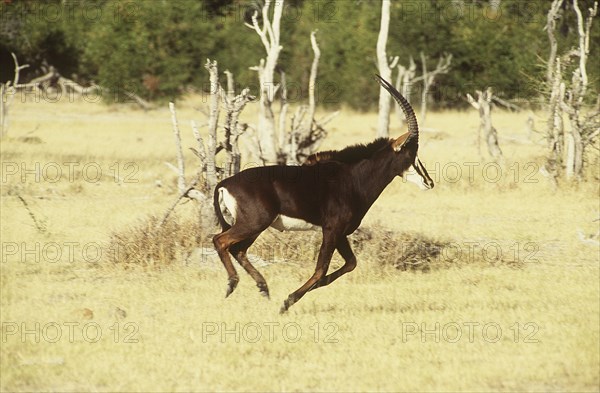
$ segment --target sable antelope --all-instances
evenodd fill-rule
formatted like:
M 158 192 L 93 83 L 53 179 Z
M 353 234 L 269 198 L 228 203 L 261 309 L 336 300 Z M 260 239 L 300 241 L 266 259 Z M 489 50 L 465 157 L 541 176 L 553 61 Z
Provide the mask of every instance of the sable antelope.
M 230 252 L 254 280 L 262 294 L 269 298 L 268 286 L 264 278 L 247 259 L 246 251 L 261 233 L 270 226 L 280 230 L 303 230 L 321 228 L 323 236 L 315 271 L 306 283 L 287 297 L 281 309 L 282 314 L 309 291 L 329 284 L 344 274 L 353 270 L 356 265 L 356 258 L 352 251 L 347 237 L 357 229 L 368 210 L 389 183 L 397 176 L 402 176 L 412 166 L 425 187 L 432 188 L 433 182 L 417 156 L 418 144 L 418 126 L 415 114 L 411 106 L 397 90 L 377 75 L 379 81 L 400 105 L 407 119 L 408 132 L 396 139 L 380 138 L 367 145 L 352 146 L 342 150 L 318 153 L 309 157 L 307 166 L 267 166 L 248 169 L 222 181 L 216 186 L 214 196 L 214 208 L 223 231 L 212 240 L 228 274 L 227 298 L 238 285 L 239 278 L 229 255 Z M 345 265 L 332 273 L 326 274 L 335 249 L 344 257 Z M 223 214 L 223 208 L 229 211 L 233 219 L 231 224 L 226 221 Z

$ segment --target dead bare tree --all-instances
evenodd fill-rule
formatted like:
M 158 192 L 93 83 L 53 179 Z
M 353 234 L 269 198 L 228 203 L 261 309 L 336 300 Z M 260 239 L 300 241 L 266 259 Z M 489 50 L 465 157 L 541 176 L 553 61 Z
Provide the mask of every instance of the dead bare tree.
M 429 72 L 427 70 L 427 60 L 424 53 L 420 52 L 422 67 L 422 73 L 421 78 L 423 81 L 423 87 L 421 100 L 420 117 L 420 121 L 423 128 L 426 120 L 427 100 L 429 91 L 434 82 L 435 79 L 438 75 L 447 73 L 449 71 L 452 59 L 452 54 L 446 54 L 440 57 L 435 69 Z
M 191 181 L 186 180 L 184 159 L 178 122 L 174 103 L 169 103 L 177 156 L 177 166 L 166 163 L 178 176 L 178 196 L 166 212 L 157 226 L 161 227 L 178 204 L 185 198 L 198 201 L 200 210 L 200 220 L 213 223 L 214 213 L 211 203 L 205 203 L 213 191 L 217 183 L 224 178 L 231 176 L 239 172 L 241 168 L 241 157 L 238 145 L 239 137 L 245 130 L 245 126 L 239 124 L 239 116 L 247 103 L 254 99 L 247 88 L 236 96 L 233 87 L 233 76 L 229 71 L 225 72 L 228 82 L 227 92 L 223 90 L 218 81 L 218 66 L 216 61 L 207 60 L 205 67 L 209 73 L 210 87 L 210 95 L 207 128 L 208 126 L 208 140 L 206 144 L 202 138 L 198 126 L 195 121 L 191 121 L 192 131 L 198 147 L 191 149 L 200 161 L 195 175 Z M 223 137 L 221 142 L 218 141 L 220 102 L 225 106 L 225 119 L 223 127 Z M 217 154 L 223 151 L 226 156 L 221 166 L 217 166 Z
M 548 22 L 546 26 L 550 40 L 550 60 L 555 59 L 549 66 L 547 77 L 551 80 L 548 105 L 549 113 L 547 133 L 549 144 L 549 153 L 545 167 L 545 172 L 549 174 L 554 182 L 563 173 L 567 180 L 580 179 L 584 165 L 585 151 L 587 147 L 594 144 L 600 133 L 600 104 L 586 112 L 585 107 L 585 99 L 588 95 L 587 63 L 589 52 L 590 31 L 593 20 L 597 14 L 598 6 L 597 1 L 588 11 L 588 15 L 585 21 L 577 0 L 572 0 L 573 10 L 577 18 L 578 47 L 567 51 L 561 57 L 556 57 L 557 49 L 554 35 L 555 21 L 558 17 L 558 10 L 563 1 L 555 0 L 548 13 Z M 570 128 L 566 129 L 563 118 L 564 113 L 568 115 Z M 565 75 L 570 66 L 572 68 L 570 81 Z
M 395 86 L 398 91 L 406 98 L 407 102 L 411 103 L 411 94 L 412 86 L 416 77 L 416 65 L 411 55 L 407 68 L 401 64 L 397 64 L 398 74 Z M 395 111 L 397 118 L 401 125 L 404 123 L 405 119 L 404 115 L 400 106 L 396 101 L 395 104 Z
M 320 53 L 316 38 L 316 31 L 312 31 L 310 36 L 311 44 L 314 55 L 309 78 L 308 95 L 308 106 L 302 105 L 298 107 L 294 115 L 289 133 L 282 148 L 284 159 L 282 161 L 288 164 L 294 164 L 303 162 L 306 158 L 318 150 L 327 133 L 325 127 L 339 112 L 334 112 L 317 121 L 315 118 L 316 112 L 316 101 L 315 97 L 316 83 Z
M 267 54 L 266 60 L 262 58 L 259 65 L 250 68 L 258 73 L 260 89 L 259 112 L 258 126 L 252 133 L 252 138 L 250 142 L 253 146 L 252 150 L 264 164 L 269 163 L 289 164 L 298 163 L 318 149 L 322 140 L 327 135 L 324 126 L 338 112 L 319 121 L 315 120 L 316 108 L 315 92 L 320 52 L 316 38 L 316 31 L 311 32 L 310 38 L 314 56 L 310 73 L 308 91 L 308 106 L 302 105 L 298 107 L 291 119 L 291 128 L 286 127 L 286 118 L 288 109 L 286 80 L 284 71 L 280 71 L 280 83 L 275 83 L 274 74 L 279 54 L 282 49 L 280 42 L 280 22 L 284 0 L 274 1 L 266 0 L 262 9 L 262 28 L 258 20 L 258 10 L 254 13 L 251 24 L 245 24 L 258 34 Z M 277 92 L 280 95 L 281 105 L 278 121 L 276 123 L 273 105 Z M 272 18 L 269 17 L 271 4 L 274 4 Z
M 568 115 L 571 127 L 569 132 L 565 135 L 566 148 L 565 173 L 567 179 L 581 176 L 584 163 L 584 149 L 594 138 L 598 136 L 600 111 L 596 108 L 596 113 L 592 113 L 592 117 L 584 116 L 582 112 L 588 87 L 587 64 L 589 49 L 590 30 L 593 19 L 597 14 L 598 2 L 594 2 L 594 7 L 588 10 L 589 13 L 585 23 L 577 0 L 573 0 L 573 8 L 577 16 L 577 23 L 579 39 L 579 46 L 575 56 L 579 57 L 579 64 L 572 74 L 570 89 L 566 93 L 565 100 L 560 104 Z
M 224 174 L 226 177 L 231 176 L 239 172 L 241 168 L 241 157 L 238 144 L 239 138 L 245 129 L 239 124 L 239 116 L 246 104 L 254 98 L 249 93 L 249 89 L 245 87 L 239 95 L 235 96 L 233 91 L 221 97 L 223 99 L 226 113 L 224 126 L 225 138 L 222 147 L 226 153 L 226 160 L 224 166 Z M 210 190 L 215 186 L 211 184 Z
M 557 175 L 557 167 L 559 167 L 562 160 L 562 156 L 564 125 L 562 109 L 560 104 L 563 100 L 565 92 L 565 85 L 562 79 L 562 72 L 561 59 L 556 57 L 558 48 L 555 34 L 556 22 L 561 16 L 561 8 L 564 0 L 553 0 L 547 15 L 547 22 L 544 28 L 548 35 L 550 50 L 547 66 L 546 83 L 550 91 L 548 105 L 549 117 L 547 123 L 547 138 L 550 152 L 545 167 L 544 173 L 551 175 L 551 179 L 555 184 Z
M 15 73 L 13 81 L 8 81 L 5 83 L 0 84 L 0 137 L 4 137 L 8 133 L 9 121 L 9 109 L 15 97 L 17 89 L 23 86 L 19 84 L 20 74 L 21 70 L 30 66 L 27 64 L 19 65 L 17 57 L 14 53 L 11 53 L 14 63 L 14 71 Z
M 452 58 L 452 54 L 445 54 L 440 57 L 434 70 L 427 71 L 427 60 L 425 54 L 420 52 L 422 73 L 416 77 L 416 64 L 411 56 L 408 66 L 398 65 L 398 75 L 396 83 L 396 87 L 401 90 L 403 95 L 407 97 L 407 101 L 411 102 L 411 92 L 414 85 L 422 81 L 423 87 L 421 94 L 421 106 L 420 115 L 421 123 L 424 124 L 426 119 L 427 104 L 427 100 L 431 86 L 433 86 L 436 76 L 448 73 L 450 69 Z M 403 122 L 404 116 L 396 103 L 396 113 Z
M 205 188 L 212 189 L 218 183 L 215 158 L 217 153 L 216 145 L 217 143 L 217 132 L 219 112 L 219 96 L 221 92 L 218 80 L 218 66 L 216 61 L 211 62 L 208 58 L 205 67 L 209 73 L 210 87 L 209 115 L 208 116 L 208 131 L 209 133 L 207 147 L 207 155 L 204 156 L 206 169 L 202 168 L 206 174 L 207 183 Z M 200 151 L 204 152 L 204 147 L 200 138 L 199 134 L 194 135 L 199 143 Z
M 279 85 L 275 85 L 274 80 L 274 73 L 278 60 L 279 54 L 282 49 L 280 42 L 280 23 L 283 7 L 283 1 L 275 1 L 274 5 L 273 20 L 269 18 L 270 7 L 273 2 L 272 0 L 266 0 L 262 9 L 262 27 L 259 26 L 258 19 L 258 11 L 256 11 L 252 17 L 252 24 L 245 24 L 254 30 L 259 36 L 267 53 L 266 60 L 261 58 L 259 65 L 249 68 L 258 72 L 260 91 L 259 105 L 258 137 L 260 144 L 261 154 L 265 161 L 270 162 L 277 162 L 277 145 L 275 119 L 272 107 Z
M 75 95 L 87 97 L 104 93 L 109 93 L 112 89 L 95 84 L 85 87 L 71 79 L 64 77 L 54 66 L 51 65 L 42 67 L 46 70 L 45 74 L 31 80 L 27 85 L 23 85 L 23 87 L 38 89 L 39 91 L 47 93 L 53 93 L 58 92 L 68 94 L 70 98 Z M 154 108 L 153 104 L 134 93 L 127 90 L 122 90 L 123 94 L 145 111 L 149 110 Z M 113 92 L 116 96 L 117 92 Z
M 183 198 L 187 198 L 196 200 L 202 204 L 206 198 L 206 196 L 194 188 L 199 182 L 201 178 L 197 177 L 188 184 L 185 178 L 185 165 L 181 143 L 181 137 L 174 103 L 170 102 L 169 107 L 171 114 L 172 126 L 175 140 L 177 157 L 177 167 L 176 167 L 169 163 L 165 163 L 178 175 L 177 181 L 178 187 L 178 196 L 167 210 L 158 224 L 157 228 L 162 226 L 178 204 Z
M 497 131 L 492 123 L 491 116 L 491 108 L 493 97 L 492 89 L 489 87 L 484 91 L 476 90 L 477 100 L 467 93 L 467 99 L 472 106 L 479 111 L 480 123 L 478 130 L 478 139 L 477 137 L 479 155 L 481 156 L 481 140 L 482 134 L 488 146 L 488 151 L 491 157 L 496 161 L 503 161 L 503 155 L 498 143 Z
M 54 96 L 58 93 L 66 93 L 71 100 L 74 96 L 85 97 L 103 92 L 109 92 L 108 88 L 99 86 L 95 84 L 85 87 L 73 80 L 63 76 L 53 65 L 45 65 L 41 68 L 45 73 L 32 79 L 27 83 L 20 83 L 20 71 L 30 66 L 28 65 L 19 65 L 16 55 L 11 52 L 15 66 L 14 80 L 0 85 L 0 137 L 5 135 L 8 131 L 9 121 L 9 109 L 17 92 L 22 91 L 34 92 L 38 94 L 50 94 Z M 124 94 L 145 110 L 152 109 L 152 104 L 132 92 L 124 91 Z
M 563 110 L 561 104 L 563 102 L 565 93 L 565 84 L 562 80 L 562 68 L 560 58 L 555 60 L 555 67 L 552 73 L 552 80 L 550 96 L 548 106 L 550 115 L 548 121 L 548 141 L 550 153 L 546 163 L 547 169 L 555 178 L 557 175 L 557 168 L 561 166 L 564 141 L 563 139 L 564 131 Z
M 26 86 L 30 88 L 36 88 L 42 91 L 59 91 L 65 93 L 77 94 L 81 96 L 91 94 L 103 88 L 97 85 L 92 85 L 88 87 L 83 86 L 71 79 L 65 77 L 52 65 L 42 67 L 46 70 L 45 74 L 31 80 Z
M 388 36 L 390 16 L 390 0 L 382 0 L 380 29 L 377 41 L 377 56 L 379 73 L 384 80 L 392 80 L 392 69 L 395 68 L 398 62 L 398 56 L 388 59 L 386 52 L 386 48 Z M 378 119 L 377 137 L 383 137 L 387 138 L 389 135 L 389 121 L 391 105 L 391 97 L 383 87 L 380 87 Z

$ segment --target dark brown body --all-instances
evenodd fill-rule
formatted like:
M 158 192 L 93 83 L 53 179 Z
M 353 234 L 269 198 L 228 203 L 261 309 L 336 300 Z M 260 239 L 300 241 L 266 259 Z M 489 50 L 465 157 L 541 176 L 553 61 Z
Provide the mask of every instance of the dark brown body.
M 219 183 L 215 189 L 225 187 L 237 200 L 252 201 L 238 206 L 238 221 L 249 219 L 262 224 L 262 230 L 266 229 L 279 214 L 304 220 L 320 227 L 325 223 L 338 227 L 344 235 L 350 235 L 360 224 L 361 220 L 383 190 L 398 173 L 396 167 L 399 163 L 392 159 L 395 155 L 389 144 L 370 160 L 363 160 L 357 163 L 347 164 L 331 161 L 309 166 L 271 166 L 248 169 Z M 406 157 L 407 165 L 411 164 L 410 157 Z M 388 176 L 382 176 L 383 171 Z

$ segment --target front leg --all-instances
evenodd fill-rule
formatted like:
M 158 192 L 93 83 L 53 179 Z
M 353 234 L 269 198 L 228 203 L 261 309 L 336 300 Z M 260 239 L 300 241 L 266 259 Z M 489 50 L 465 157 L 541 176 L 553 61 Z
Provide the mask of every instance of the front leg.
M 344 274 L 353 271 L 357 264 L 357 260 L 351 248 L 348 240 L 346 236 L 343 236 L 338 243 L 336 248 L 345 261 L 345 264 L 340 268 L 334 272 L 321 278 L 310 290 L 314 289 L 331 284 L 331 283 Z
M 323 242 L 320 249 L 314 274 L 310 277 L 308 281 L 298 289 L 290 294 L 284 302 L 280 312 L 282 314 L 286 312 L 291 306 L 299 300 L 320 280 L 326 275 L 333 253 L 336 247 L 336 236 L 334 232 L 324 230 L 323 237 Z

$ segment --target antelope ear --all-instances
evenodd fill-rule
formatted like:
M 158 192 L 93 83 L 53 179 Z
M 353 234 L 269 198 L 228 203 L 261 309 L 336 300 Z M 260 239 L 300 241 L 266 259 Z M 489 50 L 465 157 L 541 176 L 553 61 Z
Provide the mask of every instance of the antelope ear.
M 411 133 L 407 132 L 406 133 L 402 135 L 393 141 L 391 145 L 394 150 L 394 151 L 398 152 L 403 147 L 407 140 L 410 134 Z

